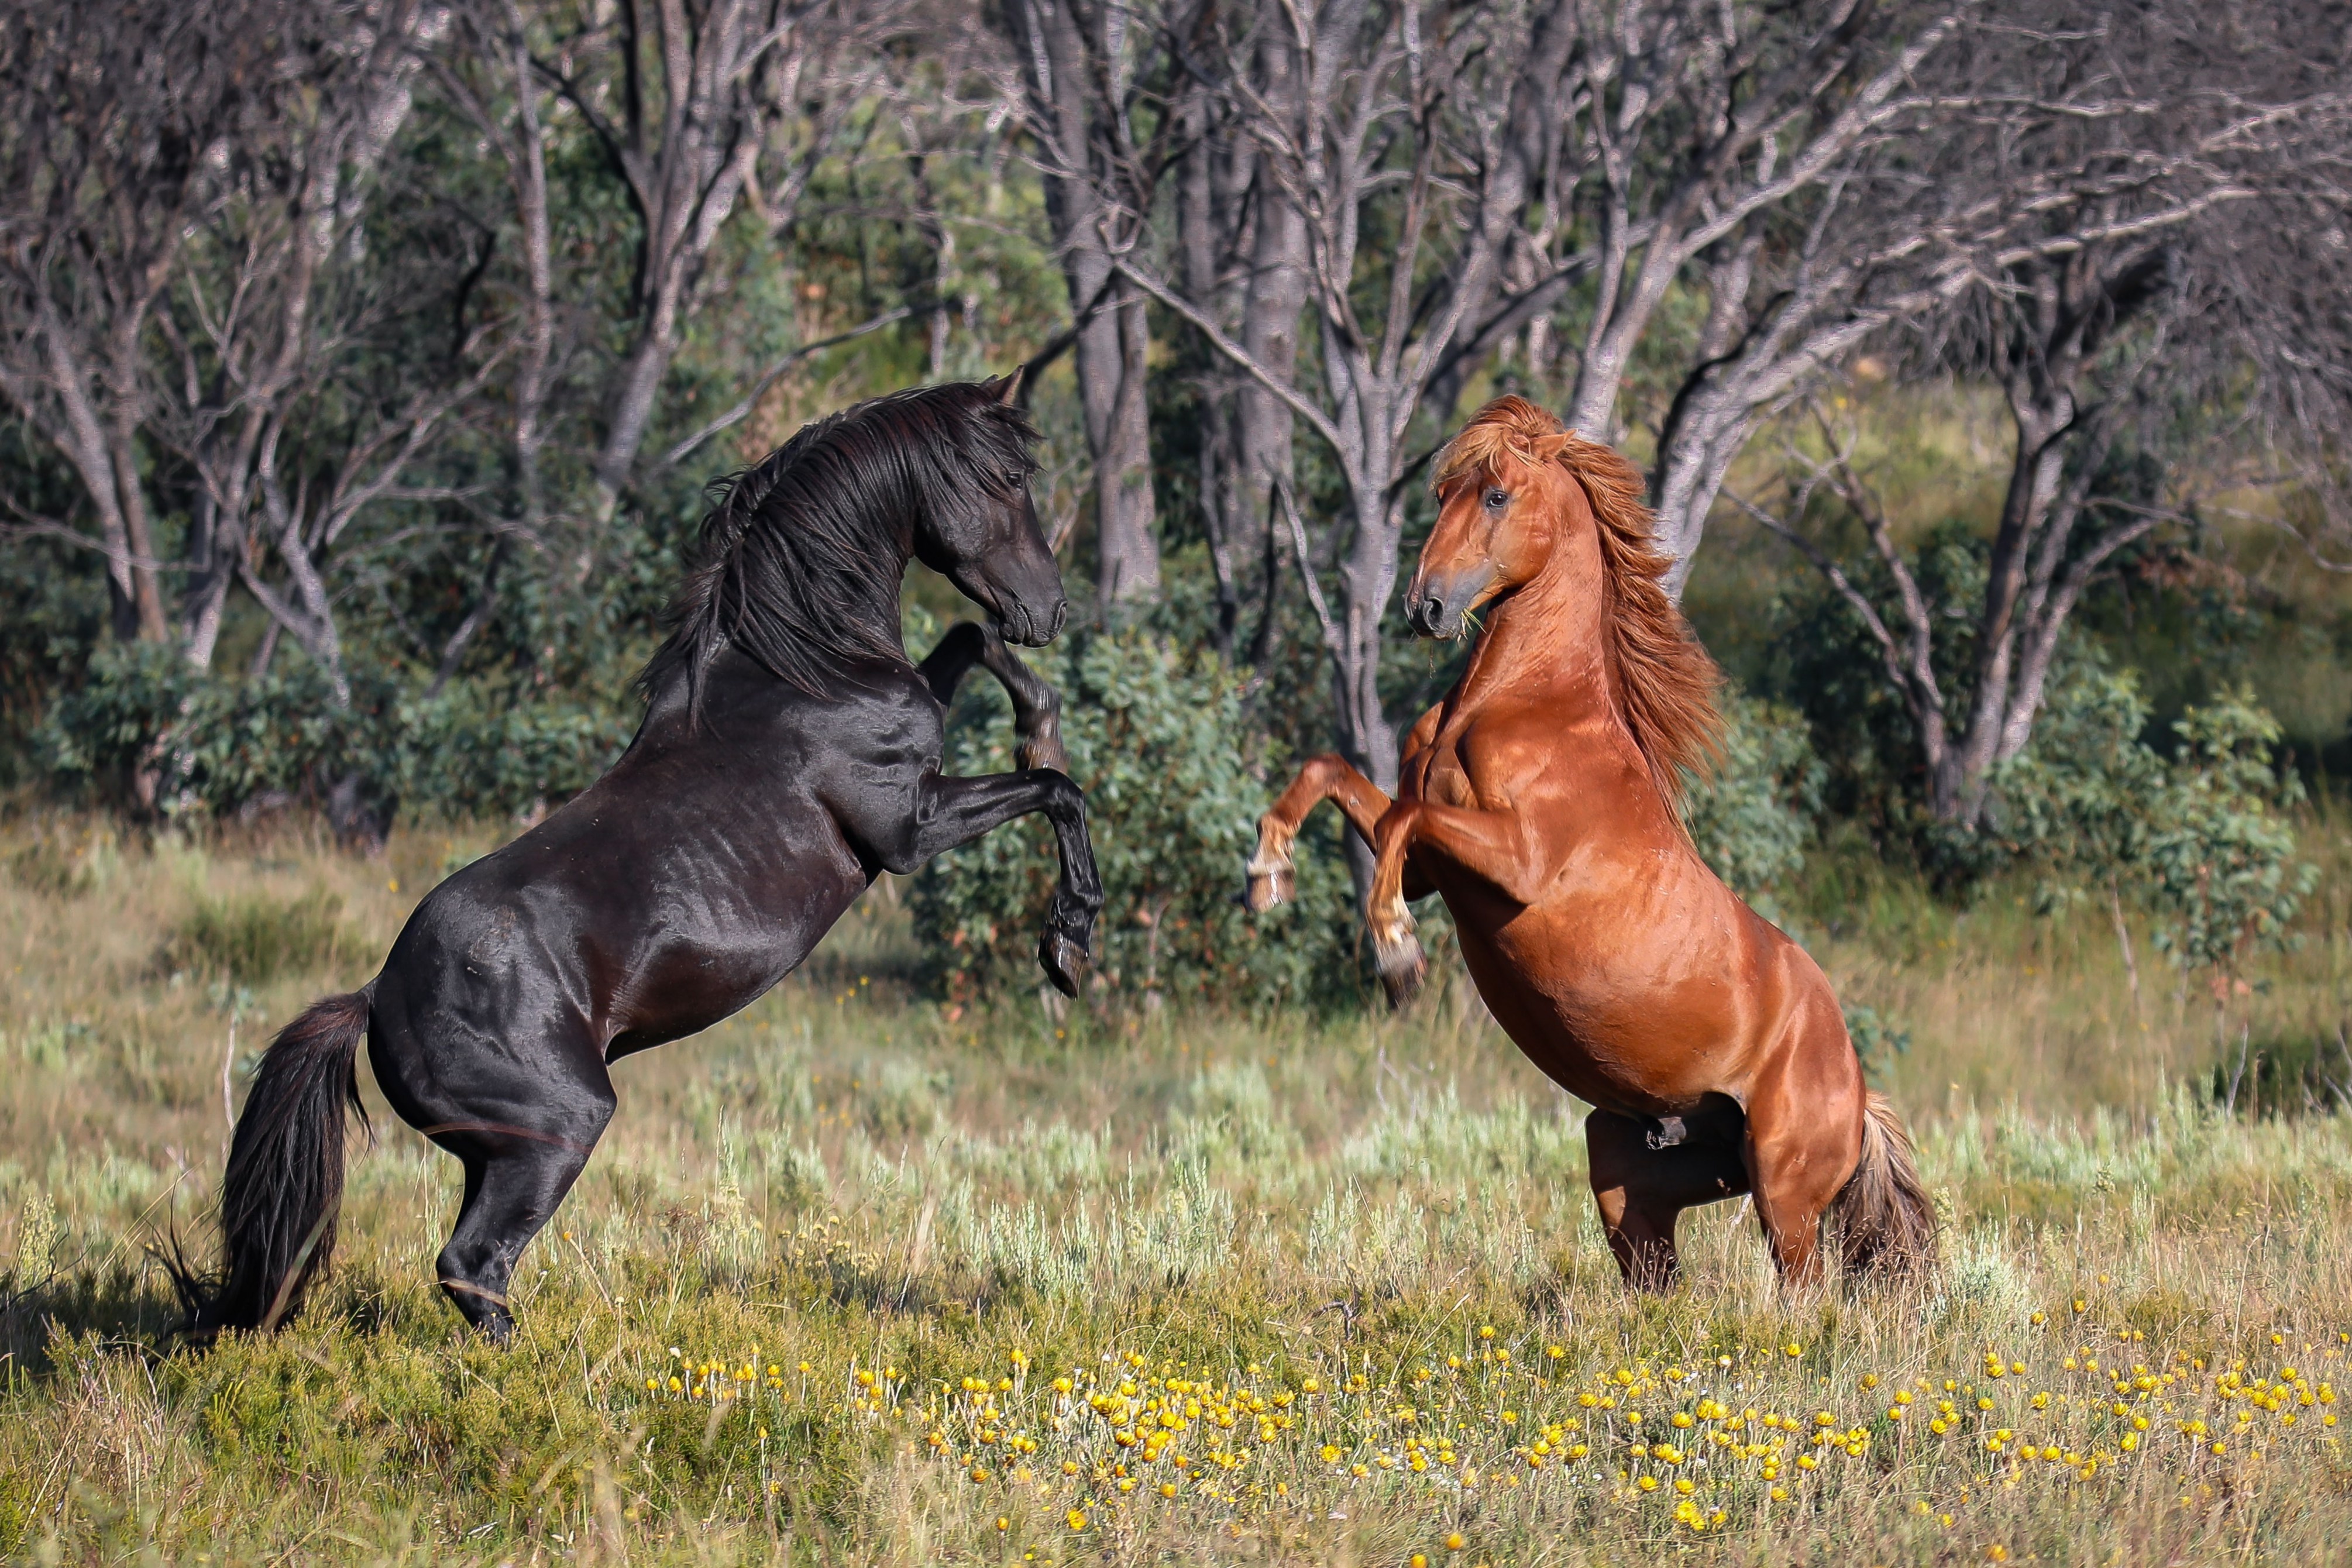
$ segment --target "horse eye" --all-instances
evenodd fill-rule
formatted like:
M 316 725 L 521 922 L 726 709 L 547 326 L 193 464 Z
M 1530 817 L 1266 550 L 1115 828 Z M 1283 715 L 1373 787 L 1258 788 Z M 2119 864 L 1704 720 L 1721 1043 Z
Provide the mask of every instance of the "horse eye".
M 1500 489 L 1494 489 L 1486 493 L 1484 500 L 1486 508 L 1499 510 L 1511 500 L 1508 492 Z

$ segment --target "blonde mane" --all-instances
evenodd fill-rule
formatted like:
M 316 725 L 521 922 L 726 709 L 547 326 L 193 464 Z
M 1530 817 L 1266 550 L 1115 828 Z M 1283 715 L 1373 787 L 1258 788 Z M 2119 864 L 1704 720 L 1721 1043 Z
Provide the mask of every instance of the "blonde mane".
M 1643 502 L 1644 485 L 1639 471 L 1617 451 L 1567 431 L 1552 415 L 1517 395 L 1506 395 L 1484 406 L 1437 458 L 1432 483 L 1438 489 L 1465 473 L 1496 471 L 1506 460 L 1531 467 L 1556 461 L 1578 480 L 1596 519 L 1607 602 L 1602 618 L 1612 690 L 1621 714 L 1662 793 L 1678 806 L 1687 774 L 1703 771 L 1717 752 L 1722 721 L 1715 700 L 1721 675 L 1662 585 L 1672 563 L 1654 548 L 1653 515 Z

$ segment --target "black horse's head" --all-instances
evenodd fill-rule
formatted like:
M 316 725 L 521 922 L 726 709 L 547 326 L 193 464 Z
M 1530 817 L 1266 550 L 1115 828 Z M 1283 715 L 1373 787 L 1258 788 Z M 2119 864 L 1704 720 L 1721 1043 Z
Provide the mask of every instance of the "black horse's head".
M 1058 565 L 1037 522 L 1029 482 L 1035 467 L 1028 450 L 1038 437 L 1015 402 L 1019 380 L 1019 375 L 935 392 L 968 394 L 962 437 L 954 444 L 950 468 L 930 485 L 916 525 L 913 553 L 988 612 L 1008 642 L 1041 647 L 1057 637 L 1066 619 L 1067 601 Z
M 715 483 L 695 564 L 671 611 L 672 632 L 639 680 L 650 697 L 681 675 L 698 712 L 705 672 L 722 650 L 731 647 L 800 690 L 817 694 L 835 685 L 845 668 L 863 662 L 905 662 L 898 622 L 901 578 L 910 554 L 942 574 L 989 613 L 1009 642 L 1038 647 L 1059 634 L 1068 608 L 1057 565 L 1039 530 L 1030 492 L 1037 434 L 1015 402 L 1016 377 L 912 389 L 864 402 L 806 426 L 761 462 Z

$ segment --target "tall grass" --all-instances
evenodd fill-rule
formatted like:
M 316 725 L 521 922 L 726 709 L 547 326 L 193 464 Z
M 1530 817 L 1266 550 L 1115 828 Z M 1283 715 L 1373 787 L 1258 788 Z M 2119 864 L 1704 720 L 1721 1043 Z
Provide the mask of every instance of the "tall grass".
M 2297 1100 L 2262 1117 L 2216 1109 L 2210 1005 L 2137 944 L 2137 1002 L 2105 913 L 2051 927 L 2002 893 L 1955 912 L 1850 852 L 1824 855 L 1791 911 L 1843 991 L 1912 1037 L 1887 1070 L 1947 1221 L 1944 1264 L 1917 1291 L 1786 1297 L 1775 1289 L 1749 1215 L 1726 1205 L 1686 1219 L 1688 1280 L 1671 1299 L 1628 1299 L 1601 1243 L 1585 1184 L 1579 1109 L 1534 1073 L 1458 984 L 1402 1016 L 1097 1018 L 1024 995 L 952 1017 L 905 993 L 903 922 L 877 896 L 806 971 L 742 1017 L 619 1068 L 622 1109 L 585 1178 L 516 1276 L 522 1334 L 508 1352 L 467 1340 L 430 1282 L 458 1189 L 454 1166 L 397 1123 L 352 1160 L 341 1270 L 294 1331 L 194 1356 L 171 1344 L 169 1297 L 142 1245 L 174 1224 L 197 1236 L 251 1050 L 316 993 L 362 983 L 420 892 L 488 836 L 401 834 L 381 861 L 352 861 L 298 834 L 81 852 L 90 824 L 9 828 L 0 889 L 0 1551 L 45 1561 L 453 1563 L 1621 1562 L 1682 1554 L 1730 1563 L 2327 1560 L 2352 1523 L 2334 1402 L 2352 1345 L 2352 1124 Z M 2269 962 L 2238 1013 L 2252 1042 L 2329 1038 L 2352 1005 L 2347 834 L 2310 824 L 2328 874 L 2294 951 Z M 219 910 L 261 910 L 252 947 L 191 948 Z M 281 914 L 339 901 L 332 941 L 304 948 Z

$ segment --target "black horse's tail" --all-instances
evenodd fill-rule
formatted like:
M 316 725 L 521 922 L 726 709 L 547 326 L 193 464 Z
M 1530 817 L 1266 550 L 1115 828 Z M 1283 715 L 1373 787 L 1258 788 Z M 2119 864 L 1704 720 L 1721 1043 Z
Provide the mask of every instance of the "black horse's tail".
M 222 1187 L 223 1265 L 217 1280 L 195 1292 L 190 1331 L 202 1336 L 230 1329 L 268 1331 L 291 1319 L 331 1260 L 344 1180 L 346 1104 L 368 1125 L 356 1079 L 356 1053 L 366 1031 L 371 1003 L 364 991 L 320 999 L 281 1031 L 264 1055 L 248 1100 L 236 1126 Z

